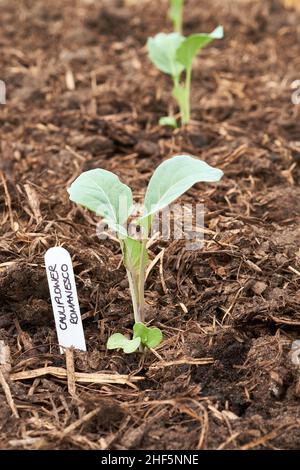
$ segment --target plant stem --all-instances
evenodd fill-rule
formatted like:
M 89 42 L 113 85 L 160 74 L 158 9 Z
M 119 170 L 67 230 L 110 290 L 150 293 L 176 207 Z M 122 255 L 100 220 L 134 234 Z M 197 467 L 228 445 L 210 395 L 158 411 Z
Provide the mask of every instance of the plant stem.
M 138 281 L 135 275 L 136 274 L 131 273 L 128 269 L 126 269 L 129 285 L 132 300 L 134 315 L 134 322 L 137 323 L 142 323 L 143 321 L 140 315 L 140 310 L 138 301 L 139 293 L 139 288 Z M 141 344 L 138 348 L 140 352 L 144 352 L 144 348 Z
M 184 125 L 189 123 L 190 119 L 190 101 L 191 83 L 192 71 L 192 67 L 190 67 L 186 69 L 185 88 L 185 92 L 186 96 L 185 97 L 185 102 L 183 107 L 181 110 L 182 120 L 182 124 Z
M 182 0 L 178 0 L 173 6 L 172 3 L 174 2 L 171 2 L 171 7 L 170 14 L 171 18 L 173 21 L 174 30 L 180 34 L 182 34 L 183 10 L 183 5 L 184 1 Z
M 129 283 L 129 288 L 130 290 L 133 307 L 134 317 L 135 323 L 137 322 L 141 322 L 139 311 L 138 300 L 138 293 L 139 295 L 138 288 L 138 283 L 136 278 L 127 268 L 126 270 Z
M 180 34 L 182 34 L 182 11 L 181 13 L 178 17 L 174 23 L 174 27 L 175 31 L 176 32 Z
M 138 312 L 140 320 L 143 323 L 145 319 L 145 301 L 144 297 L 145 277 L 145 261 L 146 249 L 147 239 L 142 240 L 142 246 L 140 264 L 139 277 L 138 298 Z

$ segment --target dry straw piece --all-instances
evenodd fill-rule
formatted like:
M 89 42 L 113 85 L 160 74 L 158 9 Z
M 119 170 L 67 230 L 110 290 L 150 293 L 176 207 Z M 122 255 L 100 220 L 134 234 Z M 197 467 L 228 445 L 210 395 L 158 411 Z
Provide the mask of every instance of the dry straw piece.
M 136 388 L 134 383 L 145 379 L 141 376 L 119 375 L 115 374 L 95 373 L 88 373 L 74 372 L 74 378 L 75 382 L 82 383 L 107 384 L 118 384 L 127 385 L 132 388 Z M 49 366 L 48 367 L 38 368 L 33 370 L 25 371 L 14 373 L 10 375 L 10 379 L 13 381 L 30 379 L 39 377 L 47 375 L 51 375 L 55 377 L 63 379 L 68 378 L 68 372 L 64 368 Z

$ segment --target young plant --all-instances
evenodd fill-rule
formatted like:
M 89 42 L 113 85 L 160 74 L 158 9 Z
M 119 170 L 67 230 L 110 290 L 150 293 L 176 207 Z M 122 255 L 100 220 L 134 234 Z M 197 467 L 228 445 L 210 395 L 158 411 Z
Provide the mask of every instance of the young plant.
M 219 180 L 224 173 L 220 170 L 212 167 L 202 161 L 187 155 L 179 155 L 161 163 L 154 172 L 149 182 L 145 197 L 143 214 L 136 220 L 136 224 L 140 227 L 141 239 L 137 240 L 128 234 L 126 224 L 133 211 L 133 198 L 131 189 L 120 181 L 114 173 L 101 169 L 95 169 L 83 173 L 76 179 L 68 190 L 71 200 L 89 209 L 104 218 L 105 223 L 117 234 L 117 238 L 120 245 L 127 274 L 132 301 L 134 317 L 133 338 L 129 339 L 120 333 L 113 334 L 109 339 L 107 345 L 108 349 L 122 348 L 125 353 L 130 353 L 144 347 L 155 348 L 162 340 L 162 332 L 157 328 L 150 328 L 145 325 L 145 301 L 144 297 L 145 271 L 149 261 L 147 249 L 147 242 L 154 215 L 173 202 L 197 182 L 214 182 Z
M 182 33 L 183 12 L 184 0 L 170 0 L 170 5 L 169 14 L 171 21 L 172 19 L 174 31 L 180 34 Z
M 185 37 L 178 33 L 160 33 L 155 36 L 148 39 L 147 44 L 149 58 L 159 70 L 171 76 L 173 81 L 173 95 L 177 102 L 180 110 L 181 120 L 183 125 L 188 124 L 190 120 L 190 98 L 193 60 L 201 49 L 207 45 L 215 39 L 221 39 L 223 36 L 223 26 L 218 26 L 211 34 L 195 34 Z M 175 117 L 170 116 L 161 118 L 160 125 L 170 125 L 176 128 L 177 124 Z M 184 72 L 184 79 L 181 78 Z

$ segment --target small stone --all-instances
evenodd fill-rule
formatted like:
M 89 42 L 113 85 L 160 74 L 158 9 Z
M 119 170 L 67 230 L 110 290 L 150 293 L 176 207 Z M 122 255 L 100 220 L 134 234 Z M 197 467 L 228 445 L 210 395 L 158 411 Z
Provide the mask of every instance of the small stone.
M 258 295 L 261 295 L 266 289 L 268 287 L 266 283 L 261 281 L 256 281 L 252 287 L 251 287 L 253 292 Z
M 271 371 L 270 376 L 270 382 L 269 389 L 271 396 L 279 400 L 283 398 L 285 392 L 282 379 L 277 372 L 273 371 Z
M 300 364 L 300 340 L 294 340 L 291 346 L 291 360 L 294 365 L 299 366 Z
M 155 156 L 159 155 L 159 146 L 154 142 L 147 140 L 140 140 L 135 147 L 135 151 L 139 153 L 139 155 L 144 156 Z

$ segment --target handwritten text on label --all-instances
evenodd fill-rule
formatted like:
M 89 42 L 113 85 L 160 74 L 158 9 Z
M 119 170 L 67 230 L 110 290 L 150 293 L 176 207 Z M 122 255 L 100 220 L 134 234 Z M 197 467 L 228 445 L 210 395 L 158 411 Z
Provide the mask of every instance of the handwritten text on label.
M 49 249 L 46 253 L 45 260 L 47 275 L 55 321 L 59 344 L 62 352 L 64 347 L 74 347 L 86 351 L 86 347 L 79 306 L 71 258 L 67 250 L 61 247 L 55 247 Z

